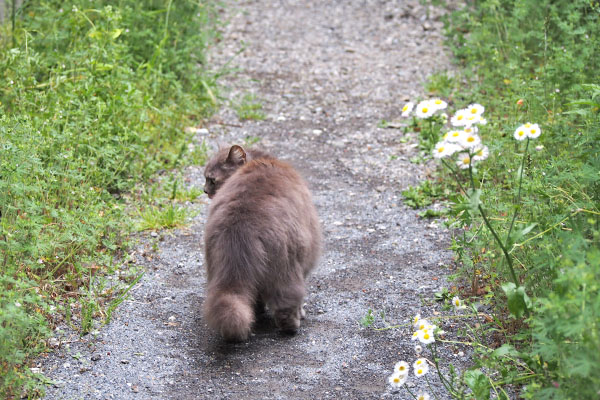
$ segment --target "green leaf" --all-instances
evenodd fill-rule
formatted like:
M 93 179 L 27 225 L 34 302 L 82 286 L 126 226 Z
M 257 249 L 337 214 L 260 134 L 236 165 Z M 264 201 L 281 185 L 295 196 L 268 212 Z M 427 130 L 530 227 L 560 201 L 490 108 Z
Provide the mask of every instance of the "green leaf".
M 502 285 L 502 289 L 506 295 L 508 300 L 508 307 L 511 314 L 517 318 L 520 318 L 526 311 L 532 307 L 532 303 L 530 299 L 526 293 L 524 287 L 522 286 L 517 287 L 513 282 L 509 282 Z
M 482 193 L 480 189 L 477 189 L 473 191 L 470 191 L 469 200 L 469 210 L 473 213 L 479 213 L 478 208 L 481 203 L 480 199 L 481 193 Z
M 485 374 L 478 369 L 470 370 L 465 372 L 464 377 L 465 382 L 469 388 L 473 391 L 473 394 L 477 400 L 486 400 L 490 398 L 490 386 L 488 378 Z
M 509 356 L 512 357 L 520 357 L 520 353 L 511 345 L 506 343 L 492 352 L 492 356 L 499 357 Z

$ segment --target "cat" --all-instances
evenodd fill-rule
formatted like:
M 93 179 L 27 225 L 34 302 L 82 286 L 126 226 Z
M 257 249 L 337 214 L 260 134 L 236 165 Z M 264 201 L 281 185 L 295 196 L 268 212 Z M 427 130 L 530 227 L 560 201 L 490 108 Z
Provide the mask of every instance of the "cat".
M 307 185 L 298 173 L 289 165 L 262 151 L 250 149 L 246 152 L 241 146 L 234 145 L 229 148 L 221 148 L 207 164 L 205 171 L 206 182 L 204 189 L 211 201 L 205 229 L 205 256 L 207 276 L 206 297 L 204 304 L 204 314 L 208 325 L 228 341 L 245 341 L 250 335 L 256 312 L 264 311 L 265 306 L 272 312 L 277 326 L 283 332 L 296 333 L 305 314 L 302 304 L 306 294 L 305 279 L 314 268 L 320 255 L 322 238 L 319 220 Z

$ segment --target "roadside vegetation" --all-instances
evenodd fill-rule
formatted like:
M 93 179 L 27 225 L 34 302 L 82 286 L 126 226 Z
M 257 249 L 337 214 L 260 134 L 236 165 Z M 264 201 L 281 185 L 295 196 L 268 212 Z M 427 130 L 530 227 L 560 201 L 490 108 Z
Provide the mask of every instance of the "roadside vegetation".
M 593 399 L 600 395 L 600 175 L 600 3 L 587 0 L 545 0 L 539 1 L 481 0 L 449 12 L 445 25 L 446 44 L 453 52 L 461 70 L 457 75 L 435 74 L 428 84 L 431 100 L 408 104 L 404 114 L 413 120 L 409 130 L 418 132 L 423 156 L 437 158 L 440 167 L 434 178 L 405 192 L 406 204 L 422 208 L 435 201 L 445 205 L 446 224 L 453 229 L 452 245 L 458 270 L 454 276 L 456 286 L 449 292 L 437 294 L 437 300 L 447 300 L 455 294 L 465 298 L 471 312 L 460 315 L 461 326 L 443 334 L 431 323 L 432 344 L 419 340 L 433 350 L 429 365 L 448 365 L 436 355 L 435 345 L 466 344 L 473 350 L 473 368 L 458 375 L 452 368 L 440 371 L 440 378 L 453 398 Z M 397 370 L 389 379 L 392 386 L 402 386 L 406 380 Z M 456 119 L 459 115 L 476 116 L 473 124 L 462 123 Z M 441 326 L 443 317 L 424 316 Z M 433 97 L 444 107 L 436 108 Z
M 206 160 L 206 147 L 190 145 L 194 132 L 183 128 L 199 124 L 215 107 L 214 77 L 207 73 L 205 50 L 215 34 L 214 10 L 203 2 L 181 1 L 74 1 L 68 3 L 53 1 L 26 1 L 9 15 L 0 28 L 0 398 L 40 395 L 42 376 L 30 363 L 32 358 L 46 351 L 55 322 L 64 320 L 83 334 L 94 330 L 94 321 L 109 321 L 111 312 L 141 275 L 136 267 L 127 262 L 128 234 L 135 230 L 180 225 L 186 215 L 175 203 L 195 199 L 202 192 L 198 189 L 178 190 L 178 169 L 187 163 Z M 149 182 L 159 169 L 173 175 L 164 188 Z M 131 195 L 133 187 L 142 188 L 140 196 Z

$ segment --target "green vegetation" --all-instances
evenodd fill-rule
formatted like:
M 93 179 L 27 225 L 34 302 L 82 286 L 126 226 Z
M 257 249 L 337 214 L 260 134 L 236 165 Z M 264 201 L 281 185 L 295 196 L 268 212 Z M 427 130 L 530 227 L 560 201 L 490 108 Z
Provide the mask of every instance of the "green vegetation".
M 192 137 L 183 130 L 210 113 L 215 105 L 214 80 L 204 71 L 206 47 L 214 34 L 214 11 L 203 2 L 141 1 L 93 2 L 77 0 L 68 4 L 54 1 L 26 2 L 15 14 L 15 18 L 0 28 L 0 398 L 19 396 L 24 392 L 34 397 L 39 384 L 28 368 L 28 360 L 44 349 L 53 321 L 64 319 L 84 333 L 91 330 L 96 316 L 108 320 L 113 310 L 140 276 L 139 272 L 121 263 L 127 244 L 126 238 L 136 213 L 125 207 L 125 195 L 138 183 L 145 182 L 158 170 L 172 170 L 184 162 L 206 160 L 206 147 L 196 147 L 190 155 L 187 150 Z M 180 198 L 174 184 L 165 224 L 176 225 L 180 213 L 172 202 Z M 109 286 L 102 277 L 121 269 L 121 284 Z M 184 194 L 186 198 L 198 197 L 197 191 Z
M 471 282 L 471 292 L 463 293 L 493 307 L 494 312 L 479 332 L 468 330 L 466 334 L 473 345 L 477 367 L 464 377 L 476 399 L 489 399 L 490 393 L 506 399 L 513 390 L 522 398 L 543 399 L 597 398 L 600 391 L 600 279 L 600 94 L 600 3 L 587 0 L 526 0 L 485 0 L 468 3 L 464 9 L 452 12 L 446 22 L 447 45 L 451 48 L 461 66 L 461 75 L 455 79 L 436 74 L 428 87 L 435 95 L 444 96 L 455 110 L 476 102 L 484 105 L 488 124 L 480 127 L 479 135 L 489 148 L 489 158 L 476 164 L 467 159 L 464 170 L 450 161 L 438 174 L 444 185 L 454 185 L 454 195 L 448 196 L 450 218 L 448 223 L 457 229 L 452 245 L 461 269 L 456 277 Z M 515 129 L 526 122 L 539 124 L 543 134 L 532 142 L 515 140 Z M 426 119 L 418 123 L 425 136 L 420 139 L 431 148 L 431 131 Z
M 234 108 L 240 120 L 263 120 L 267 117 L 262 110 L 262 104 L 258 100 L 255 95 L 251 94 L 245 94 L 239 103 L 234 105 Z

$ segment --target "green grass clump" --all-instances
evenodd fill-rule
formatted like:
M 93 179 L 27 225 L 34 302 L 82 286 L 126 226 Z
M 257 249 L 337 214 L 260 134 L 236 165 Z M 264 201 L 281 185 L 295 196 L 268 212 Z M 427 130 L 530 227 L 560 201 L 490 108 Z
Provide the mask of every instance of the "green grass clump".
M 264 120 L 266 116 L 262 109 L 263 109 L 261 102 L 257 99 L 255 95 L 251 94 L 247 94 L 240 100 L 238 104 L 234 105 L 237 115 L 240 120 Z
M 438 75 L 429 86 L 436 93 L 443 93 L 458 109 L 474 102 L 485 105 L 488 124 L 479 131 L 490 151 L 490 157 L 476 166 L 473 185 L 482 192 L 464 190 L 472 186 L 469 175 L 440 172 L 445 183 L 458 179 L 457 196 L 451 197 L 453 221 L 461 229 L 451 245 L 464 265 L 460 275 L 473 283 L 473 293 L 487 293 L 482 300 L 494 306 L 497 314 L 489 327 L 495 338 L 511 346 L 510 357 L 486 353 L 476 359 L 487 370 L 497 387 L 513 385 L 523 398 L 550 399 L 596 398 L 600 389 L 600 376 L 597 372 L 600 343 L 600 173 L 600 80 L 600 3 L 585 0 L 551 1 L 484 0 L 468 3 L 465 8 L 452 12 L 446 22 L 447 43 L 463 70 L 457 80 Z M 526 122 L 539 123 L 543 134 L 525 150 L 525 146 L 513 138 L 514 129 Z M 503 242 L 512 261 L 518 286 L 514 280 L 499 242 Z M 476 204 L 482 204 L 490 221 L 482 220 Z M 498 237 L 486 228 L 488 221 Z M 515 286 L 524 291 L 515 297 Z M 522 305 L 513 303 L 518 298 Z
M 123 194 L 161 169 L 174 168 L 180 160 L 191 158 L 181 152 L 192 139 L 183 128 L 208 114 L 215 106 L 214 83 L 205 71 L 205 50 L 214 33 L 214 11 L 204 2 L 141 1 L 93 2 L 78 0 L 67 4 L 55 1 L 27 2 L 16 13 L 17 18 L 0 27 L 0 390 L 1 398 L 20 395 L 22 388 L 34 394 L 35 382 L 26 362 L 42 349 L 52 321 L 61 317 L 59 310 L 70 310 L 71 301 L 81 302 L 82 324 L 78 327 L 84 333 L 91 329 L 91 315 L 100 314 L 105 301 L 98 288 L 101 277 L 118 267 L 115 260 L 125 246 L 131 218 L 124 205 Z M 206 158 L 200 148 L 191 157 L 200 160 Z M 130 282 L 125 282 L 122 291 L 128 290 Z

